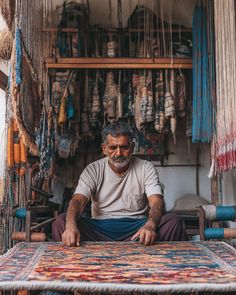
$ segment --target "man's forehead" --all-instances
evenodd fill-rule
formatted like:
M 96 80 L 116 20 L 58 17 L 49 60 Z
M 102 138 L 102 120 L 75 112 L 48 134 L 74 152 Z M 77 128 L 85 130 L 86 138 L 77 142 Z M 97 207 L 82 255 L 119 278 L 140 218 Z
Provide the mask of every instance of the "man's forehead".
M 107 137 L 107 142 L 110 143 L 122 142 L 123 143 L 129 143 L 129 136 L 127 135 L 122 135 L 112 136 L 110 133 Z

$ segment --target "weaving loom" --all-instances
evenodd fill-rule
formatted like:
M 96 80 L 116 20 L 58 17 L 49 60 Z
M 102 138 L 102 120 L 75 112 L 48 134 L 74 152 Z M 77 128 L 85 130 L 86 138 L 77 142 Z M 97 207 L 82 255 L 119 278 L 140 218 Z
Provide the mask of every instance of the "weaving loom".
M 146 247 L 134 242 L 124 244 L 119 242 L 93 243 L 89 242 L 83 243 L 81 247 L 66 247 L 59 243 L 24 243 L 19 243 L 0 258 L 0 289 L 7 290 L 27 289 L 32 290 L 59 290 L 70 291 L 77 290 L 83 292 L 142 292 L 207 291 L 236 291 L 236 250 L 223 242 L 181 242 L 159 243 L 152 246 Z

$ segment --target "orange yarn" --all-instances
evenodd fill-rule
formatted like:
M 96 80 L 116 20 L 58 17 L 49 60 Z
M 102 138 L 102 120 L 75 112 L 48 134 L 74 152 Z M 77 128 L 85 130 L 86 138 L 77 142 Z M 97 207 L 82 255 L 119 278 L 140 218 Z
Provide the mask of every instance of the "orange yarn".
M 13 119 L 10 123 L 9 127 L 8 128 L 7 149 L 7 164 L 8 168 L 12 168 L 15 167 L 16 171 L 20 176 L 24 175 L 24 174 L 26 170 L 27 157 L 27 153 L 25 145 L 22 138 L 19 134 L 19 129 L 17 123 L 15 119 Z
M 15 163 L 17 170 L 20 168 L 16 166 L 18 166 L 20 165 L 20 150 L 19 133 L 18 127 L 16 121 L 17 120 L 13 120 L 13 143 L 14 159 L 14 163 Z
M 24 175 L 26 170 L 27 156 L 26 148 L 23 142 L 22 138 L 20 138 L 20 169 L 19 174 L 20 176 Z
M 66 99 L 63 95 L 61 102 L 59 114 L 58 123 L 61 124 L 65 123 L 67 118 L 66 115 Z
M 7 144 L 7 166 L 8 168 L 12 168 L 14 164 L 14 159 L 13 142 L 13 123 L 11 120 L 9 127 L 8 127 Z

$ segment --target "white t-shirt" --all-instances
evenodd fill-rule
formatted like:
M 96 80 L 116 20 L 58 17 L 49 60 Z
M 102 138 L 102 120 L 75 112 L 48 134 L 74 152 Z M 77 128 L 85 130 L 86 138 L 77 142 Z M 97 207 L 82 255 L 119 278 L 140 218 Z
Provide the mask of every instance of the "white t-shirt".
M 131 158 L 129 168 L 124 175 L 118 176 L 109 166 L 107 157 L 105 157 L 88 165 L 81 174 L 74 194 L 81 194 L 92 200 L 92 218 L 100 219 L 111 218 L 122 218 L 126 217 L 141 218 L 147 215 L 148 209 L 148 196 L 155 194 L 163 195 L 162 188 L 162 184 L 160 183 L 158 174 L 153 164 L 148 161 L 136 158 Z

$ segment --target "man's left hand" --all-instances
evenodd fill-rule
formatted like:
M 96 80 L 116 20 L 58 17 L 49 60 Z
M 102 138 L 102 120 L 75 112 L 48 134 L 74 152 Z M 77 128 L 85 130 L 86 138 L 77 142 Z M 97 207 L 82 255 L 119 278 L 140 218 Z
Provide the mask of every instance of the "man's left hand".
M 139 237 L 139 242 L 144 245 L 153 245 L 157 238 L 157 235 L 155 231 L 152 226 L 146 224 L 141 228 L 137 231 L 137 232 L 131 239 L 131 241 L 137 240 Z

